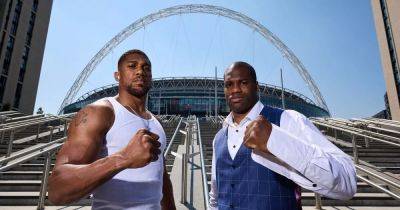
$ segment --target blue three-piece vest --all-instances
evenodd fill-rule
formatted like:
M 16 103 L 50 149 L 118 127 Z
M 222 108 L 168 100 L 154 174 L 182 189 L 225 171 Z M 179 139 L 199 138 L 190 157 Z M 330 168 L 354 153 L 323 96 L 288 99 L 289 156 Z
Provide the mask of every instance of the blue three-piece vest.
M 227 126 L 224 126 L 217 134 L 215 140 L 216 176 L 218 195 L 218 210 L 231 209 L 264 210 L 297 210 L 302 208 L 296 198 L 296 191 L 299 187 L 292 181 L 255 162 L 251 157 L 252 150 L 247 148 L 242 143 L 233 161 L 228 150 L 227 144 L 228 132 Z M 260 114 L 274 124 L 280 127 L 280 120 L 283 110 L 265 106 Z

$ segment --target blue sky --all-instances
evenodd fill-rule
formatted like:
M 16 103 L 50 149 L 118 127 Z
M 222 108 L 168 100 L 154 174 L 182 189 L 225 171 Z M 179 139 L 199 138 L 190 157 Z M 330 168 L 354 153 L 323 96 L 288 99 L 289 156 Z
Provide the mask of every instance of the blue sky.
M 143 1 L 121 0 L 116 1 L 102 0 L 55 0 L 53 6 L 35 108 L 43 107 L 46 113 L 56 113 L 64 97 L 78 75 L 94 55 L 111 39 L 124 28 L 140 18 L 167 7 L 184 4 L 207 4 L 225 7 L 242 13 L 260 22 L 286 44 L 302 62 L 318 86 L 333 116 L 347 118 L 371 116 L 384 108 L 383 96 L 385 89 L 370 1 L 366 0 L 321 0 L 299 1 L 295 0 L 243 1 Z M 275 47 L 256 32 L 242 24 L 223 17 L 205 14 L 184 14 L 159 20 L 134 33 L 110 53 L 98 66 L 78 93 L 78 97 L 91 90 L 114 82 L 112 74 L 116 69 L 116 63 L 122 52 L 134 48 L 142 49 L 149 55 L 153 65 L 153 77 L 213 76 L 216 65 L 220 77 L 227 66 L 234 61 L 241 60 L 251 63 L 256 69 L 259 82 L 280 85 L 279 69 L 283 67 L 285 87 L 301 93 L 314 100 L 313 96 L 297 72 Z

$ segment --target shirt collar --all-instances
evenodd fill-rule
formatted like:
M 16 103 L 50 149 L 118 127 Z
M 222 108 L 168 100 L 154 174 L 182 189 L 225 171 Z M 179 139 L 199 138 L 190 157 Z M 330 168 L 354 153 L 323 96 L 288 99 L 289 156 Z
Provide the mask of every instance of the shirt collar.
M 240 123 L 241 124 L 237 124 L 233 122 L 233 116 L 231 111 L 227 117 L 226 117 L 224 121 L 224 125 L 228 125 L 232 127 L 235 127 L 240 126 L 247 122 L 248 121 L 252 121 L 257 118 L 264 107 L 264 106 L 259 100 L 252 108 L 250 111 Z

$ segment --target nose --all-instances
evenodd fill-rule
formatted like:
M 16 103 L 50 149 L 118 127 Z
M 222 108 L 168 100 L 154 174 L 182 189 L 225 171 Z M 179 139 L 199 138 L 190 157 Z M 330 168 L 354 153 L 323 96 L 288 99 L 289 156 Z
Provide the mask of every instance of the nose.
M 233 83 L 231 87 L 231 91 L 229 92 L 234 93 L 241 93 L 242 91 L 240 85 L 237 83 Z
M 144 76 L 145 74 L 144 70 L 142 68 L 138 68 L 136 71 L 136 75 L 139 76 Z

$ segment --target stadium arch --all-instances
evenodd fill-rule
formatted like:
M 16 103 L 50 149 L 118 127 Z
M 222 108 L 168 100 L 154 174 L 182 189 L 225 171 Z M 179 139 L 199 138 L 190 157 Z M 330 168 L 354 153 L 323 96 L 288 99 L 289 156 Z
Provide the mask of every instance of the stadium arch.
M 275 35 L 259 22 L 239 12 L 229 9 L 223 7 L 203 4 L 190 4 L 186 5 L 180 5 L 166 8 L 150 14 L 137 20 L 125 28 L 121 31 L 104 45 L 89 62 L 81 72 L 67 93 L 58 111 L 59 115 L 65 106 L 71 103 L 84 83 L 100 62 L 116 47 L 127 38 L 140 29 L 158 20 L 172 16 L 177 15 L 196 13 L 211 14 L 225 17 L 241 23 L 249 27 L 257 32 L 276 47 L 298 72 L 311 92 L 318 105 L 329 112 L 328 107 L 319 89 L 303 64 L 291 50 Z

